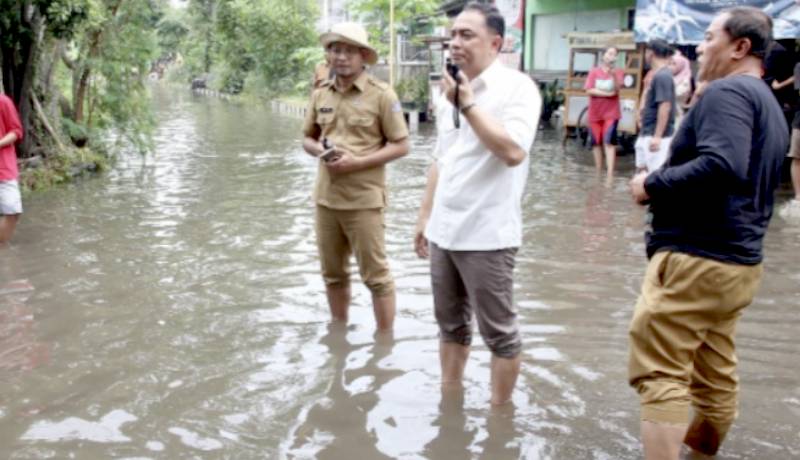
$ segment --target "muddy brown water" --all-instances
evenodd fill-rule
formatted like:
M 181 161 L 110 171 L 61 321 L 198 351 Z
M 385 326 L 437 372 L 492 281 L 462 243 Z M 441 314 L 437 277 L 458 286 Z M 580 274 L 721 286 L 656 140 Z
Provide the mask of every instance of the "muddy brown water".
M 125 153 L 107 175 L 25 198 L 25 213 L 12 246 L 0 252 L 0 458 L 21 459 L 185 458 L 456 459 L 638 459 L 638 399 L 626 383 L 627 327 L 644 271 L 643 210 L 631 203 L 624 186 L 632 168 L 630 155 L 620 159 L 619 176 L 609 188 L 594 175 L 589 151 L 561 147 L 553 130 L 540 131 L 532 156 L 530 176 L 524 204 L 524 245 L 518 255 L 515 298 L 524 339 L 523 366 L 512 409 L 489 411 L 489 353 L 478 339 L 469 361 L 464 393 L 440 393 L 437 346 L 427 265 L 412 253 L 412 232 L 433 139 L 429 127 L 412 138 L 412 154 L 390 166 L 390 206 L 387 212 L 387 245 L 398 290 L 398 315 L 394 336 L 375 339 L 368 292 L 356 283 L 350 325 L 330 326 L 317 263 L 310 196 L 316 163 L 301 151 L 300 120 L 263 109 L 156 88 L 154 100 L 158 122 L 155 154 L 145 157 Z M 726 459 L 800 459 L 800 227 L 775 217 L 766 242 L 765 278 L 757 298 L 745 313 L 738 331 L 741 389 L 740 415 L 719 457 Z

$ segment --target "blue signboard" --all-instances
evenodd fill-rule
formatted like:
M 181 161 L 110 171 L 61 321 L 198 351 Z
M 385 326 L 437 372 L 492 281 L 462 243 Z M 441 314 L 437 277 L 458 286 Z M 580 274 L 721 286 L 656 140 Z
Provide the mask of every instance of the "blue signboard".
M 774 34 L 775 39 L 800 38 L 800 0 L 775 0 L 771 1 L 759 0 L 637 0 L 634 29 L 636 42 L 645 42 L 654 38 L 662 38 L 671 43 L 684 44 L 698 44 L 703 40 L 704 32 L 716 14 L 722 10 L 736 6 L 750 6 L 759 8 L 773 18 Z

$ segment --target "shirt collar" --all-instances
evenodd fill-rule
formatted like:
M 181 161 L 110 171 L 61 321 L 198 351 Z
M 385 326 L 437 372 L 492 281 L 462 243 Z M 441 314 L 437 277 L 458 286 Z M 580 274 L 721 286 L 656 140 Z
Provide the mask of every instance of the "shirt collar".
M 471 83 L 473 90 L 476 91 L 484 89 L 487 89 L 490 83 L 495 81 L 499 78 L 499 74 L 502 70 L 503 63 L 502 65 L 497 57 L 493 62 L 478 75 Z
M 366 88 L 369 77 L 365 69 L 354 82 L 351 89 L 354 88 L 360 92 L 364 92 L 365 88 Z M 338 91 L 336 84 L 334 79 L 330 86 L 331 90 Z

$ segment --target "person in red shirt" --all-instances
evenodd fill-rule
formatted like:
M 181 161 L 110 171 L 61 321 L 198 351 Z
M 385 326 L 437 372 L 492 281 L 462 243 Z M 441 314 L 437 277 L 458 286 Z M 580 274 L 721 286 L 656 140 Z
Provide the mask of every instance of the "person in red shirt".
M 7 242 L 13 235 L 19 216 L 22 212 L 22 208 L 18 180 L 17 156 L 15 146 L 23 137 L 23 131 L 16 107 L 11 99 L 0 92 L 0 244 Z
M 623 73 L 621 69 L 615 69 L 618 51 L 615 47 L 608 47 L 602 55 L 600 66 L 593 68 L 589 73 L 585 86 L 585 91 L 589 94 L 588 117 L 593 146 L 594 163 L 599 174 L 602 170 L 603 155 L 605 152 L 605 160 L 607 168 L 608 179 L 612 179 L 616 157 L 616 150 L 615 141 L 617 124 L 621 116 L 619 98 L 619 89 L 622 83 Z

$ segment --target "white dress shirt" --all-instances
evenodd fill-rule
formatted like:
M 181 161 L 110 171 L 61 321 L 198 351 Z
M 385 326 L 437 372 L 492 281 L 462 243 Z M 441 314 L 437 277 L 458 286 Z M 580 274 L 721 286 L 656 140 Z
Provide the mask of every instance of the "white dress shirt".
M 540 117 L 542 102 L 538 88 L 528 76 L 495 61 L 471 82 L 477 108 L 488 113 L 500 122 L 510 136 L 527 155 L 519 165 L 511 167 L 487 149 L 475 134 L 465 116 L 461 115 L 460 128 L 456 130 L 452 118 L 453 105 L 442 95 L 436 102 L 437 126 L 438 133 L 434 154 L 437 161 L 439 175 L 431 215 L 424 233 L 429 241 L 444 249 L 470 251 L 494 250 L 520 247 L 522 238 L 521 201 L 528 174 L 529 164 L 529 151 L 533 145 Z

